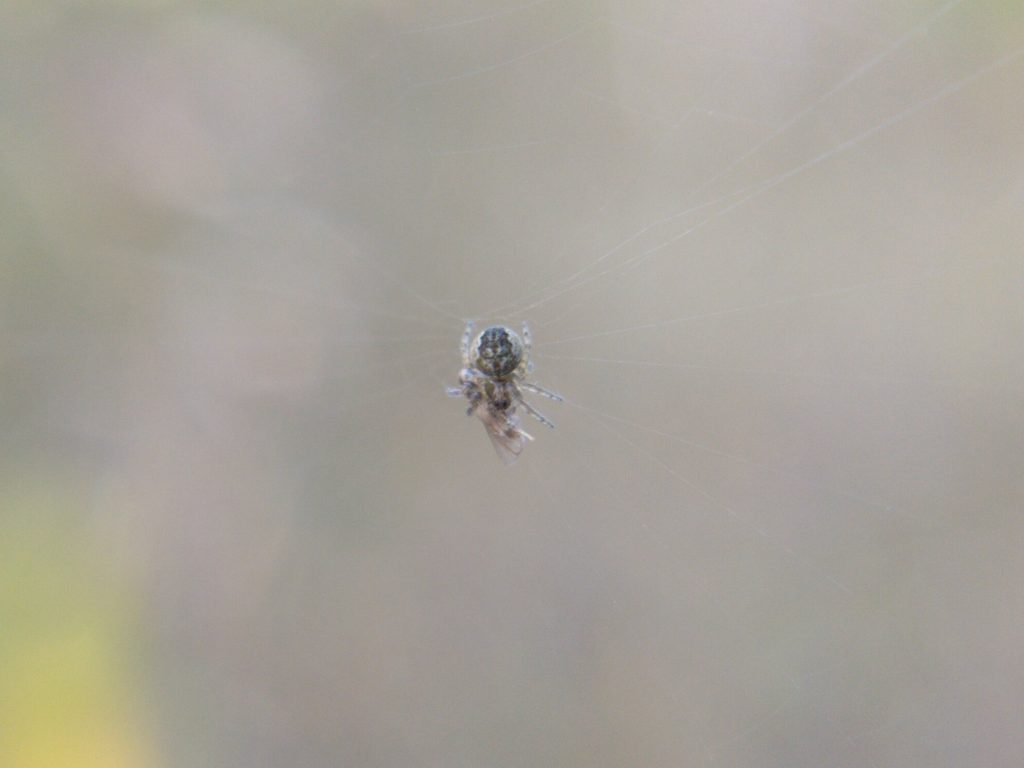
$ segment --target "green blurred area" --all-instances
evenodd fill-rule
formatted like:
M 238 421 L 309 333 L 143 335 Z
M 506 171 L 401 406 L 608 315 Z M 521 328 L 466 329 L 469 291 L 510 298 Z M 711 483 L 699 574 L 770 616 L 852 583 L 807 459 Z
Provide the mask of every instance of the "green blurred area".
M 6 478 L 0 506 L 0 765 L 10 768 L 114 768 L 153 765 L 144 727 L 145 715 L 138 708 L 141 699 L 138 660 L 139 614 L 129 586 L 95 546 L 80 503 L 71 492 L 55 490 L 66 484 L 56 475 L 31 480 Z

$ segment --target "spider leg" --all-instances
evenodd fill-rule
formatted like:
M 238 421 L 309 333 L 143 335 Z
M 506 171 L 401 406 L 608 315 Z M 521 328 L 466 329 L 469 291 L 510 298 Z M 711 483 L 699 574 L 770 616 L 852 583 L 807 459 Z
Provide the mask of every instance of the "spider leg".
M 534 366 L 530 357 L 532 348 L 532 336 L 527 322 L 524 319 L 522 326 L 522 336 L 524 347 L 524 357 L 526 361 L 526 369 L 527 373 L 532 372 Z
M 556 393 L 547 390 L 535 384 L 526 382 L 522 382 L 518 384 L 520 388 L 526 391 L 543 396 L 558 402 L 562 402 L 564 398 Z
M 460 349 L 464 368 L 470 368 L 470 345 L 474 324 L 473 320 L 468 320 L 464 329 L 461 341 Z
M 555 424 L 548 419 L 541 413 L 535 409 L 528 403 L 520 397 L 518 402 L 524 409 L 528 413 L 540 422 L 550 428 L 555 428 Z
M 455 397 L 464 396 L 469 397 L 471 388 L 474 386 L 471 370 L 465 367 L 459 373 L 459 387 L 447 386 L 446 391 L 449 396 Z
M 467 378 L 463 388 L 463 392 L 469 402 L 466 412 L 468 416 L 472 416 L 478 409 L 483 399 L 483 394 L 471 378 Z
M 499 415 L 504 424 L 504 428 L 506 436 L 511 438 L 520 435 L 528 441 L 533 441 L 534 437 L 528 433 L 522 428 L 520 420 L 513 407 Z M 523 405 L 525 409 L 529 412 L 530 410 L 528 405 L 520 399 L 516 402 Z
M 464 384 L 459 387 L 446 387 L 446 394 L 451 397 L 463 397 L 467 398 L 470 404 L 466 412 L 468 416 L 472 415 L 476 409 L 479 403 L 481 397 L 478 392 L 474 392 L 470 384 Z

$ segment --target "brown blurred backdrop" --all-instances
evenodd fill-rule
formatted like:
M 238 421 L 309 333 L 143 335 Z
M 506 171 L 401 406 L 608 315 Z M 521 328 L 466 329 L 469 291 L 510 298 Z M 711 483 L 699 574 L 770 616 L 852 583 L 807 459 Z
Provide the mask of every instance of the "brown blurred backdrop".
M 1010 0 L 722 3 L 447 0 L 443 2 L 226 2 L 14 0 L 0 9 L 0 766 L 179 766 L 1018 766 L 1024 763 L 1024 435 L 1024 54 L 1024 7 Z M 443 390 L 457 375 L 463 320 L 531 322 L 537 378 L 568 401 L 537 404 L 556 422 L 508 469 L 493 454 L 482 429 Z

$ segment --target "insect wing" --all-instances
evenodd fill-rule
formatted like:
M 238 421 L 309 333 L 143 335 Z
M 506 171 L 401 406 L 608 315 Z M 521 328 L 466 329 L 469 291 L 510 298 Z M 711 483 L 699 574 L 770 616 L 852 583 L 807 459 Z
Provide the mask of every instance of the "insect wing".
M 531 435 L 520 429 L 518 420 L 512 413 L 503 418 L 492 414 L 485 408 L 480 408 L 476 412 L 482 422 L 496 452 L 506 465 L 513 464 L 521 453 L 527 442 L 533 439 Z
M 500 430 L 495 428 L 491 425 L 485 425 L 487 429 L 487 433 L 498 455 L 506 465 L 510 465 L 515 462 L 525 446 L 526 440 L 521 432 L 515 434 L 511 436 Z

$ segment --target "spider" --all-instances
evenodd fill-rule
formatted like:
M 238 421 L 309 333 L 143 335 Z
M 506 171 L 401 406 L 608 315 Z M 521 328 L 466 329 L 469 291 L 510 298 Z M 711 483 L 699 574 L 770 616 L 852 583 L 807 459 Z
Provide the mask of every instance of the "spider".
M 475 415 L 482 421 L 499 457 L 507 464 L 513 464 L 527 442 L 534 438 L 522 428 L 516 410 L 518 405 L 544 425 L 554 429 L 554 424 L 523 399 L 523 390 L 562 402 L 562 397 L 524 379 L 534 369 L 529 357 L 532 341 L 528 325 L 524 321 L 521 336 L 507 326 L 497 325 L 487 327 L 473 339 L 473 321 L 468 321 L 465 327 L 461 342 L 462 366 L 459 376 L 459 387 L 448 387 L 448 395 L 455 397 L 465 397 L 469 402 L 466 415 Z

